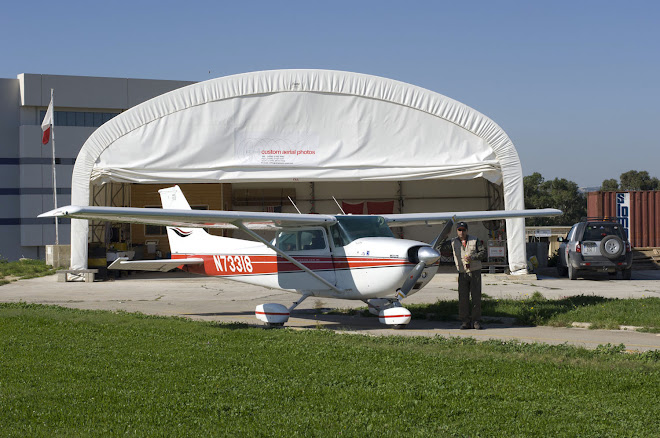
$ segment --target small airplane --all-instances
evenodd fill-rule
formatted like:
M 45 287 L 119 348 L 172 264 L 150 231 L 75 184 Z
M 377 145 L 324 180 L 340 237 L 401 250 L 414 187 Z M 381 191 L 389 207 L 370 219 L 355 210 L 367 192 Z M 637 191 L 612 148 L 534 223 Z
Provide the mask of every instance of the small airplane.
M 438 249 L 456 221 L 483 220 L 561 215 L 562 211 L 554 209 L 481 211 L 368 215 L 337 215 L 202 210 L 192 210 L 179 186 L 159 190 L 164 209 L 91 206 L 66 206 L 44 213 L 38 217 L 62 217 L 167 226 L 172 259 L 130 261 L 124 258 L 116 259 L 107 269 L 160 271 L 164 272 L 178 268 L 188 272 L 208 275 L 301 294 L 300 298 L 289 307 L 276 303 L 259 304 L 255 310 L 255 317 L 270 326 L 281 326 L 288 321 L 292 310 L 310 296 L 364 301 L 370 312 L 379 316 L 379 322 L 397 328 L 404 328 L 412 320 L 410 311 L 402 307 L 401 300 L 423 288 L 437 272 L 440 255 Z M 430 225 L 443 223 L 445 227 L 431 243 L 396 238 L 389 226 Z M 254 241 L 211 235 L 202 228 L 238 228 L 252 237 Z M 276 237 L 270 241 L 256 233 L 255 229 L 278 230 Z

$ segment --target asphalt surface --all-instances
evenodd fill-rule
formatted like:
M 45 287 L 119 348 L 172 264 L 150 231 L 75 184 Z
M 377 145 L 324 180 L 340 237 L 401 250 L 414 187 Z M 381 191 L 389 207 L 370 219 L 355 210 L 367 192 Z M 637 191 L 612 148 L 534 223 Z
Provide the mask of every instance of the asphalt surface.
M 225 322 L 240 322 L 255 326 L 264 326 L 253 316 L 256 305 L 271 302 L 291 305 L 299 296 L 285 292 L 219 279 L 174 272 L 170 273 L 140 273 L 112 281 L 88 283 L 80 282 L 57 283 L 55 276 L 19 281 L 0 287 L 0 302 L 26 302 L 58 305 L 73 308 L 115 310 Z M 362 302 L 333 299 L 309 298 L 293 311 L 287 326 L 296 329 L 325 328 L 347 333 L 359 333 L 373 335 L 472 337 L 479 340 L 497 339 L 554 344 L 569 344 L 590 348 L 609 343 L 615 345 L 624 344 L 629 351 L 644 351 L 660 349 L 660 335 L 626 330 L 593 330 L 581 328 L 521 327 L 501 318 L 496 322 L 486 322 L 486 330 L 459 330 L 459 323 L 425 320 L 412 320 L 407 329 L 395 330 L 380 324 L 377 318 L 367 316 L 326 314 L 327 309 L 344 309 L 366 307 Z M 608 298 L 629 298 L 660 297 L 660 271 L 634 271 L 632 280 L 613 280 L 605 274 L 597 274 L 588 278 L 572 281 L 554 276 L 550 269 L 537 275 L 511 276 L 500 274 L 487 274 L 483 276 L 483 292 L 494 298 L 523 298 L 537 291 L 552 299 L 577 295 L 593 295 Z M 438 273 L 426 288 L 405 299 L 403 303 L 434 303 L 438 300 L 452 300 L 457 298 L 456 273 Z

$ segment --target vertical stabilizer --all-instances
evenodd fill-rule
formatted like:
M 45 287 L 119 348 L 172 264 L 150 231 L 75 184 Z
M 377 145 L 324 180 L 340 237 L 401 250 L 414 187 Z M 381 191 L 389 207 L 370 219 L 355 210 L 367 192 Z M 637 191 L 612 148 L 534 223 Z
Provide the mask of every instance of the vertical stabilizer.
M 190 210 L 191 208 L 188 202 L 182 192 L 178 185 L 170 188 L 160 189 L 159 192 L 161 199 L 162 205 L 164 209 L 181 209 Z
M 167 231 L 170 248 L 172 254 L 193 254 L 199 251 L 201 241 L 205 240 L 209 236 L 203 228 L 186 228 L 175 226 L 168 226 Z M 179 186 L 172 187 L 159 190 L 160 195 L 163 208 L 166 209 L 191 210 L 190 206 Z

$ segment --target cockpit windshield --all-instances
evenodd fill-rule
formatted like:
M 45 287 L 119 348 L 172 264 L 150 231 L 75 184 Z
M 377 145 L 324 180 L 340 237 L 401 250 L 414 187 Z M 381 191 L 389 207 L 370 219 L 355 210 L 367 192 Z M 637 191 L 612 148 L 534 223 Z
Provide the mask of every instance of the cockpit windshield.
M 338 223 L 330 227 L 330 231 L 335 247 L 341 247 L 349 244 L 356 239 L 367 237 L 394 237 L 394 234 L 388 226 L 384 218 L 379 216 L 359 216 L 337 216 Z

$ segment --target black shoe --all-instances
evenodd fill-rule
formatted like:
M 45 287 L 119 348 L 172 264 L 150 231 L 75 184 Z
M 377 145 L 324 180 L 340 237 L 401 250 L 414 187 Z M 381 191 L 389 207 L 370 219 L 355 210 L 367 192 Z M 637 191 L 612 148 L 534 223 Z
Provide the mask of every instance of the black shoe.
M 461 330 L 470 329 L 472 328 L 472 326 L 471 324 L 466 322 L 467 323 L 463 323 L 460 327 Z
M 483 330 L 484 328 L 480 322 L 481 321 L 475 321 L 473 324 L 473 328 L 477 330 Z

